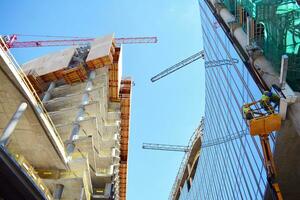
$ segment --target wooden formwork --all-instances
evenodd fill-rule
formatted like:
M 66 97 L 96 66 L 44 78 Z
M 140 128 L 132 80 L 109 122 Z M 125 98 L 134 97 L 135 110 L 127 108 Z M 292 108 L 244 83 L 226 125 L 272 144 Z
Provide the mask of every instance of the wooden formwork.
M 115 52 L 113 56 L 113 65 L 112 63 L 109 67 L 109 96 L 111 101 L 119 101 L 119 70 L 122 70 L 120 69 L 119 68 L 119 60 L 121 48 L 120 47 L 116 47 L 115 50 Z
M 59 69 L 61 70 L 56 71 L 40 76 L 43 81 L 46 82 L 50 82 L 58 80 L 62 78 L 63 77 L 63 73 L 64 69 Z
M 64 70 L 62 74 L 63 78 L 67 84 L 72 84 L 76 82 L 82 82 L 87 79 L 87 73 L 83 65 L 79 65 L 79 66 L 65 70 Z
M 127 162 L 125 163 L 126 162 L 122 163 L 121 162 L 119 169 L 119 194 L 120 200 L 126 200 L 126 196 L 127 182 Z
M 108 65 L 112 64 L 113 60 L 113 57 L 110 53 L 109 55 L 102 57 L 100 57 L 98 58 L 87 62 L 87 65 L 90 70 L 93 70 L 98 68 L 103 67 L 106 65 Z
M 120 151 L 120 164 L 119 175 L 120 179 L 119 194 L 121 200 L 126 200 L 126 196 L 127 176 L 127 171 L 128 149 L 129 133 L 130 113 L 130 109 L 131 87 L 131 79 L 121 80 L 120 96 L 121 102 L 121 139 L 120 144 L 121 142 Z
M 27 75 L 28 81 L 29 79 L 30 83 L 38 94 L 42 93 L 45 89 L 45 83 L 32 69 Z
M 64 68 L 41 76 L 38 78 L 44 82 L 50 82 L 58 80 L 63 78 L 64 79 L 66 83 L 71 84 L 77 82 L 81 82 L 87 79 L 87 73 L 83 65 L 81 65 L 81 64 L 77 66 L 72 68 Z M 30 81 L 33 85 L 34 82 L 31 81 L 31 78 Z
M 121 143 L 120 141 L 121 147 L 120 146 L 121 154 L 121 160 L 127 160 L 128 154 L 128 146 L 129 134 L 130 114 L 130 100 L 131 84 L 131 80 L 122 80 L 121 83 L 120 97 L 121 99 Z
M 120 47 L 116 47 L 115 49 L 115 53 L 113 55 L 113 61 L 114 63 L 118 63 L 121 50 L 121 48 Z
M 109 97 L 111 101 L 119 101 L 119 89 L 118 70 L 118 64 L 116 63 L 112 63 L 114 64 L 109 65 Z
M 115 46 L 113 42 L 112 44 L 109 51 L 107 55 L 100 57 L 98 57 L 92 60 L 86 61 L 86 63 L 89 69 L 92 70 L 103 67 L 107 65 L 111 65 L 113 62 L 113 56 L 115 52 Z
M 122 100 L 121 99 L 121 133 L 120 150 L 120 156 L 123 160 L 127 160 L 128 154 L 128 150 L 129 132 L 129 115 L 130 109 L 129 105 L 124 105 L 129 103 L 128 100 Z M 123 104 L 122 102 L 123 101 Z M 127 102 L 124 102 L 125 101 Z

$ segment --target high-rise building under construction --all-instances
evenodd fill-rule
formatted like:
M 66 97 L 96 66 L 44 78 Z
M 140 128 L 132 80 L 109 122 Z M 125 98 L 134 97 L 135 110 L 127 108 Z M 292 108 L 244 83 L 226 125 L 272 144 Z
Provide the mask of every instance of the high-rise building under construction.
M 0 122 L 1 126 L 0 145 L 0 199 L 98 199 L 126 199 L 127 168 L 131 83 L 130 78 L 121 79 L 122 71 L 122 48 L 116 45 L 113 34 L 93 40 L 91 44 L 68 48 L 40 57 L 26 63 L 20 67 L 11 55 L 1 39 L 0 46 L 1 81 L 0 92 Z
M 283 199 L 300 199 L 300 193 L 298 187 L 300 183 L 299 179 L 300 125 L 300 106 L 299 102 L 300 80 L 300 52 L 299 48 L 300 44 L 300 10 L 299 1 L 291 0 L 198 0 L 201 18 L 205 64 L 206 89 L 205 112 L 204 119 L 201 123 L 201 128 L 199 136 L 201 142 L 191 143 L 181 166 L 170 194 L 170 199 L 176 200 L 217 199 L 281 199 L 279 191 L 271 189 L 273 182 L 278 182 Z M 270 134 L 269 140 L 276 167 L 276 180 L 268 175 L 269 164 L 265 161 L 263 144 L 259 137 L 251 135 L 241 108 L 246 102 L 254 102 L 260 99 L 263 91 L 270 90 L 275 92 L 273 88 L 280 91 L 282 98 L 280 104 L 281 130 Z M 221 60 L 228 60 L 229 63 L 217 62 Z

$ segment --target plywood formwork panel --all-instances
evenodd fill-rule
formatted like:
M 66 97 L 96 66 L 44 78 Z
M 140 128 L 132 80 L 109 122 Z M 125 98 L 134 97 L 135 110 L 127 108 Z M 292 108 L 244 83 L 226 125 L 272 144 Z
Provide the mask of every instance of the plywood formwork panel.
M 110 100 L 113 101 L 119 101 L 119 94 L 121 81 L 122 65 L 122 52 L 120 47 L 116 47 L 115 52 L 113 59 L 113 65 L 112 63 L 109 67 L 109 92 Z
M 64 70 L 65 68 L 66 70 L 66 67 L 57 71 L 53 72 L 40 76 L 43 81 L 46 82 L 50 82 L 58 80 L 61 78 L 62 78 L 62 74 Z
M 46 86 L 46 83 L 36 74 L 34 70 L 31 70 L 27 75 L 27 77 L 30 82 L 36 91 L 36 92 L 40 94 L 41 93 L 45 90 Z
M 130 113 L 130 109 L 131 87 L 131 81 L 130 79 L 126 79 L 121 81 L 120 97 L 121 101 L 121 140 L 120 155 L 121 161 L 120 159 L 119 176 L 120 181 L 119 186 L 119 195 L 121 200 L 125 200 L 126 198 L 127 176 L 127 169 L 128 151 L 129 131 Z
M 111 54 L 108 55 L 103 57 L 101 57 L 99 58 L 94 60 L 88 61 L 86 62 L 88 66 L 89 69 L 92 70 L 112 64 L 112 61 L 113 59 Z
M 78 82 L 83 82 L 86 78 L 87 80 L 87 73 L 84 67 L 80 63 L 80 65 L 70 69 L 64 70 L 62 74 L 63 78 L 67 84 L 72 84 Z
M 117 72 L 118 88 L 118 92 L 120 89 L 122 74 L 122 68 L 123 70 L 122 61 L 122 48 L 120 47 L 116 47 L 116 51 L 115 55 L 117 56 L 114 56 L 114 63 L 117 63 L 118 65 Z
M 118 83 L 117 73 L 118 71 L 118 67 L 116 63 L 113 63 L 113 64 L 109 66 L 109 88 L 110 100 L 113 101 L 117 101 L 119 99 L 119 95 L 117 94 L 119 94 Z
M 126 198 L 127 181 L 127 163 L 123 163 L 125 164 L 120 164 L 119 171 L 119 193 L 120 199 L 124 199 L 125 200 Z

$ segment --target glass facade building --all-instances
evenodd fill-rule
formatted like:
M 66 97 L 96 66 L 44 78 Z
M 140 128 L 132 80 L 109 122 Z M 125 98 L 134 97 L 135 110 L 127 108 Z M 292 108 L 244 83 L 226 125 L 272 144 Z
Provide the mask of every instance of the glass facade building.
M 242 115 L 241 108 L 244 103 L 251 102 L 257 100 L 261 97 L 261 92 L 249 73 L 243 61 L 235 49 L 210 9 L 205 0 L 199 0 L 199 5 L 202 24 L 203 40 L 205 55 L 206 96 L 203 141 L 200 151 L 200 155 L 196 171 L 191 184 L 185 183 L 180 192 L 179 200 L 238 199 L 264 199 L 269 193 L 267 178 L 263 162 L 263 155 L 259 138 L 250 136 L 248 129 Z M 222 138 L 228 138 L 230 139 L 212 146 L 205 146 L 204 144 L 214 141 L 222 140 Z M 272 134 L 270 138 L 271 147 L 274 148 L 275 138 Z

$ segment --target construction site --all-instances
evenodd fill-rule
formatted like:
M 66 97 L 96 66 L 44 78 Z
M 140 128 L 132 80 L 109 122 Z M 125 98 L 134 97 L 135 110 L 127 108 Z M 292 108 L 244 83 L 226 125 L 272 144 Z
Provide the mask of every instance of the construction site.
M 117 28 L 116 33 L 100 34 L 96 37 L 80 37 L 70 31 L 69 36 L 5 33 L 12 30 L 9 25 L 0 36 L 0 196 L 0 200 L 88 200 L 92 199 L 111 200 L 191 200 L 226 199 L 296 200 L 300 199 L 300 98 L 300 1 L 294 0 L 196 0 L 189 2 L 177 2 L 170 7 L 171 2 L 147 2 L 147 6 L 158 5 L 157 12 L 161 19 L 160 23 L 130 27 L 131 23 L 141 24 L 139 20 L 148 20 L 152 18 L 150 10 L 142 11 L 128 3 L 120 3 L 120 10 L 129 7 L 133 11 L 119 21 L 111 17 L 108 23 L 94 30 Z M 128 22 L 128 29 L 123 28 L 128 37 L 118 37 L 123 23 Z M 154 29 L 157 35 L 138 34 L 140 29 L 144 31 Z M 110 7 L 110 3 L 96 2 L 89 4 L 91 11 L 97 4 Z M 173 36 L 164 37 L 164 31 L 168 34 L 176 26 Z M 190 55 L 177 62 L 179 55 Z M 3 12 L 0 16 L 8 18 L 11 14 Z M 170 63 L 169 67 L 162 67 L 160 63 Z M 140 11 L 145 18 L 141 19 L 137 16 Z M 103 10 L 103 15 L 114 16 Z M 78 21 L 75 26 L 85 26 Z M 187 50 L 196 48 L 192 54 Z M 161 33 L 158 27 L 165 27 Z M 164 19 L 167 14 L 172 17 Z

